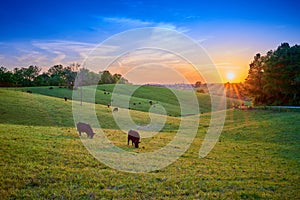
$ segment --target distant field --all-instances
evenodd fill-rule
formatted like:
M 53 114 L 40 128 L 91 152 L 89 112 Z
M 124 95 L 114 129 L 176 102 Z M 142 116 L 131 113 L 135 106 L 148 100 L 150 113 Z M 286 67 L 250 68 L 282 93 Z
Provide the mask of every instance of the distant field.
M 135 110 L 144 111 L 148 112 L 151 106 L 148 101 L 152 101 L 154 105 L 155 104 L 159 104 L 163 106 L 166 110 L 168 115 L 173 116 L 180 116 L 181 114 L 180 106 L 177 98 L 174 93 L 175 92 L 181 97 L 183 98 L 184 106 L 188 107 L 191 106 L 191 108 L 188 114 L 197 114 L 192 107 L 190 101 L 190 97 L 194 92 L 190 91 L 176 90 L 162 87 L 148 86 L 120 85 L 118 85 L 118 95 L 116 95 L 120 100 L 117 102 L 112 102 L 112 93 L 116 85 L 112 84 L 106 85 L 99 85 L 96 90 L 95 99 L 87 99 L 87 101 L 92 102 L 103 105 L 112 104 L 118 107 L 129 108 Z M 72 99 L 72 90 L 65 88 L 53 87 L 54 89 L 50 90 L 49 87 L 33 87 L 31 88 L 26 88 L 20 89 L 24 91 L 30 90 L 34 93 L 63 98 L 63 97 L 67 97 L 68 99 Z M 199 107 L 200 113 L 206 113 L 211 111 L 211 99 L 209 94 L 203 94 L 195 93 L 198 100 Z M 227 98 L 227 107 L 230 108 L 234 104 L 240 104 L 244 103 L 244 101 L 236 99 Z M 130 96 L 130 100 L 129 105 L 123 105 L 122 99 L 128 98 Z M 129 91 L 132 91 L 135 90 L 133 94 L 129 95 Z M 221 97 L 216 96 L 215 99 L 220 99 Z M 85 92 L 90 87 L 85 87 Z
M 300 199 L 299 191 L 300 187 L 300 113 L 267 111 L 263 110 L 242 111 L 228 109 L 223 131 L 218 143 L 208 156 L 202 159 L 197 156 L 209 124 L 210 117 L 209 108 L 200 117 L 200 123 L 198 133 L 191 146 L 185 154 L 168 167 L 149 173 L 125 173 L 110 168 L 96 160 L 84 147 L 75 129 L 72 114 L 72 101 L 65 101 L 61 98 L 65 96 L 72 98 L 71 90 L 56 87 L 50 91 L 48 87 L 30 88 L 34 94 L 19 91 L 24 89 L 0 89 L 0 150 L 1 154 L 0 169 L 0 199 L 153 199 L 266 199 Z M 127 145 L 126 134 L 122 133 L 114 122 L 111 110 L 105 105 L 111 101 L 109 94 L 104 95 L 104 89 L 111 93 L 113 85 L 104 85 L 98 88 L 96 109 L 98 118 L 103 127 L 105 133 L 115 145 L 128 151 L 134 151 L 140 153 L 153 151 L 169 142 L 174 136 L 178 128 L 181 118 L 172 116 L 167 116 L 167 122 L 162 131 L 155 137 L 142 140 L 141 148 L 135 149 Z M 133 108 L 130 112 L 135 121 L 142 124 L 149 123 L 149 114 L 142 111 L 147 109 L 149 99 L 166 105 L 168 111 L 176 116 L 176 101 L 168 95 L 169 91 L 146 86 L 135 92 L 131 101 L 136 102 L 142 101 L 145 107 Z M 208 95 L 197 95 L 203 109 L 209 106 Z

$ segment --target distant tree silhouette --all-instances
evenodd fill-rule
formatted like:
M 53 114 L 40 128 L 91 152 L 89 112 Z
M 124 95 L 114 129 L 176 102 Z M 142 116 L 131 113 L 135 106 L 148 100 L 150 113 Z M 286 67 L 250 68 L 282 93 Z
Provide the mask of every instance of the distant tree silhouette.
M 120 74 L 116 74 L 112 75 L 109 71 L 100 72 L 99 74 L 91 71 L 85 68 L 80 68 L 80 65 L 76 63 L 73 63 L 66 67 L 62 65 L 55 65 L 49 68 L 47 72 L 40 73 L 42 68 L 35 66 L 30 66 L 27 68 L 15 68 L 11 71 L 4 67 L 0 67 L 0 87 L 23 86 L 60 86 L 68 86 L 69 88 L 73 88 L 76 77 L 77 79 L 77 86 L 89 85 L 104 84 L 110 84 L 115 83 L 126 84 L 129 82 Z
M 122 84 L 127 84 L 128 82 L 128 80 L 121 76 L 123 75 L 119 74 L 116 74 L 112 75 L 108 70 L 104 70 L 106 71 L 100 72 L 100 77 L 99 84 L 113 84 L 117 83 Z
M 4 67 L 0 67 L 0 86 L 4 87 L 15 86 L 14 75 L 13 73 L 9 71 Z
M 195 88 L 197 88 L 201 87 L 202 82 L 201 81 L 197 81 L 194 85 Z

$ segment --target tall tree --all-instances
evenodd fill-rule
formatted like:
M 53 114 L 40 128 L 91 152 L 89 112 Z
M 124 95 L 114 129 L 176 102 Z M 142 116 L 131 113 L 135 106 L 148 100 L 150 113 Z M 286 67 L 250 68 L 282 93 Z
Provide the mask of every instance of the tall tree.
M 110 84 L 114 83 L 114 80 L 111 74 L 108 70 L 104 70 L 106 71 L 100 72 L 101 77 L 100 75 L 99 85 L 100 84 Z
M 50 76 L 46 73 L 45 72 L 41 74 L 36 77 L 35 77 L 34 81 L 34 85 L 37 86 L 46 86 L 50 85 Z
M 22 68 L 23 70 L 23 86 L 33 86 L 34 84 L 33 82 L 35 78 L 36 77 L 38 76 L 41 70 L 42 69 L 36 66 L 30 66 L 27 68 Z
M 247 95 L 253 98 L 254 105 L 255 104 L 263 104 L 265 100 L 265 95 L 263 89 L 264 84 L 263 80 L 264 68 L 264 64 L 265 58 L 258 53 L 254 56 L 254 60 L 251 62 L 250 67 L 247 78 L 246 78 L 245 82 L 245 86 Z
M 76 87 L 90 85 L 97 85 L 99 80 L 99 77 L 100 75 L 91 71 L 89 71 L 89 70 L 85 68 L 81 68 L 78 73 L 78 74 L 76 78 L 77 83 Z
M 283 43 L 274 51 L 269 51 L 266 56 L 260 56 L 260 54 L 256 55 L 253 62 L 250 65 L 248 76 L 245 82 L 246 91 L 249 96 L 253 98 L 253 102 L 256 104 L 281 105 L 300 105 L 300 46 L 296 45 L 292 47 L 287 43 Z
M 64 71 L 64 78 L 67 86 L 71 88 L 72 87 L 74 86 L 75 79 L 77 75 L 77 71 L 79 70 L 80 66 L 80 65 L 76 63 L 72 63 L 72 64 L 65 68 Z
M 299 83 L 298 79 L 300 70 L 300 49 L 298 45 L 290 47 L 288 43 L 282 43 L 269 57 L 266 63 L 265 74 L 264 78 L 266 82 L 264 89 L 268 94 L 269 98 L 267 102 L 272 104 L 281 105 L 295 104 L 297 100 L 297 96 L 299 91 Z M 276 99 L 275 101 L 272 99 Z
M 48 72 L 50 76 L 50 84 L 53 85 L 60 85 L 58 86 L 64 85 L 64 77 L 63 77 L 65 72 L 64 69 L 63 65 L 54 65 L 53 67 L 49 68 Z
M 13 73 L 7 70 L 8 69 L 4 67 L 0 67 L 0 86 L 4 87 L 13 86 L 14 86 Z

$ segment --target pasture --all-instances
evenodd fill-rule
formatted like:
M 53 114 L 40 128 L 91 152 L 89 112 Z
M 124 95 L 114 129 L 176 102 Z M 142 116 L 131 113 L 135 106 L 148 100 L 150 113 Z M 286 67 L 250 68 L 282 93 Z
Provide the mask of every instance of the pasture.
M 198 153 L 209 125 L 210 115 L 209 107 L 210 103 L 209 97 L 204 94 L 198 94 L 200 109 L 204 112 L 200 116 L 200 123 L 197 135 L 189 149 L 177 160 L 166 168 L 149 173 L 128 173 L 115 170 L 103 164 L 91 155 L 83 145 L 75 128 L 72 113 L 72 100 L 64 101 L 62 97 L 72 98 L 71 90 L 55 87 L 52 91 L 46 87 L 31 88 L 32 94 L 24 92 L 29 88 L 8 89 L 0 88 L 0 150 L 1 154 L 0 169 L 0 199 L 202 199 L 299 199 L 300 179 L 300 113 L 294 112 L 282 112 L 259 110 L 244 111 L 228 109 L 223 132 L 217 144 L 207 157 L 199 158 Z M 149 114 L 145 111 L 149 109 L 149 99 L 165 106 L 168 113 L 166 124 L 158 135 L 147 139 L 143 139 L 139 149 L 127 145 L 126 135 L 119 130 L 112 117 L 112 109 L 106 106 L 111 102 L 111 94 L 107 94 L 100 98 L 104 92 L 111 92 L 113 86 L 104 85 L 97 88 L 96 105 L 97 116 L 107 137 L 117 146 L 125 150 L 139 153 L 150 152 L 160 148 L 173 139 L 180 122 L 178 104 L 168 89 L 146 86 L 134 93 L 130 103 L 141 102 L 140 106 L 133 107 L 129 112 L 136 123 L 143 124 L 149 123 Z M 236 101 L 229 99 L 228 105 Z

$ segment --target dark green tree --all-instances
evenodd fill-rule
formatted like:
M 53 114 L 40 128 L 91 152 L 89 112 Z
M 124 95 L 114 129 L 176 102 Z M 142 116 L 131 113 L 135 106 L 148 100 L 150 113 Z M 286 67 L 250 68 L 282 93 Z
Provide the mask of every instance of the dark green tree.
M 248 70 L 248 75 L 245 81 L 245 84 L 246 94 L 253 99 L 253 103 L 256 104 L 263 104 L 266 98 L 263 89 L 264 85 L 263 78 L 264 70 L 264 66 L 265 58 L 258 53 L 259 54 L 256 54 L 253 61 L 251 62 L 249 72 Z
M 268 58 L 265 66 L 265 70 L 264 79 L 266 83 L 264 87 L 264 91 L 266 92 L 268 97 L 267 102 L 268 104 L 281 105 L 286 105 L 297 104 L 297 98 L 299 91 L 299 87 L 300 57 L 300 49 L 297 45 L 290 47 L 288 43 L 282 43 Z
M 108 70 L 104 70 L 106 71 L 100 72 L 100 77 L 99 84 L 110 84 L 114 83 L 114 80 L 111 74 Z
M 80 66 L 80 65 L 76 63 L 72 63 L 72 64 L 65 68 L 64 67 L 64 71 L 63 75 L 64 73 L 65 84 L 70 88 L 72 88 L 74 85 L 75 79 L 77 75 L 77 71 L 79 70 Z
M 78 73 L 77 78 L 76 76 L 77 81 L 76 79 L 77 84 L 76 87 L 91 85 L 97 85 L 99 81 L 100 75 L 89 70 L 85 68 L 81 68 Z
M 8 69 L 4 67 L 0 67 L 0 85 L 1 87 L 5 87 L 14 86 L 14 84 L 13 73 L 7 70 Z
M 253 104 L 281 105 L 300 105 L 300 46 L 296 45 L 292 47 L 287 43 L 283 43 L 274 51 L 270 51 L 264 56 L 256 55 L 253 62 L 250 65 L 248 76 L 245 82 L 245 88 L 248 96 L 253 98 Z
M 46 86 L 50 85 L 50 76 L 46 73 L 45 72 L 35 77 L 34 81 L 34 85 L 37 86 Z
M 49 67 L 48 73 L 50 77 L 50 85 L 59 86 L 65 85 L 64 74 L 65 76 L 65 70 L 63 66 L 64 65 L 56 65 L 54 66 L 50 68 Z

